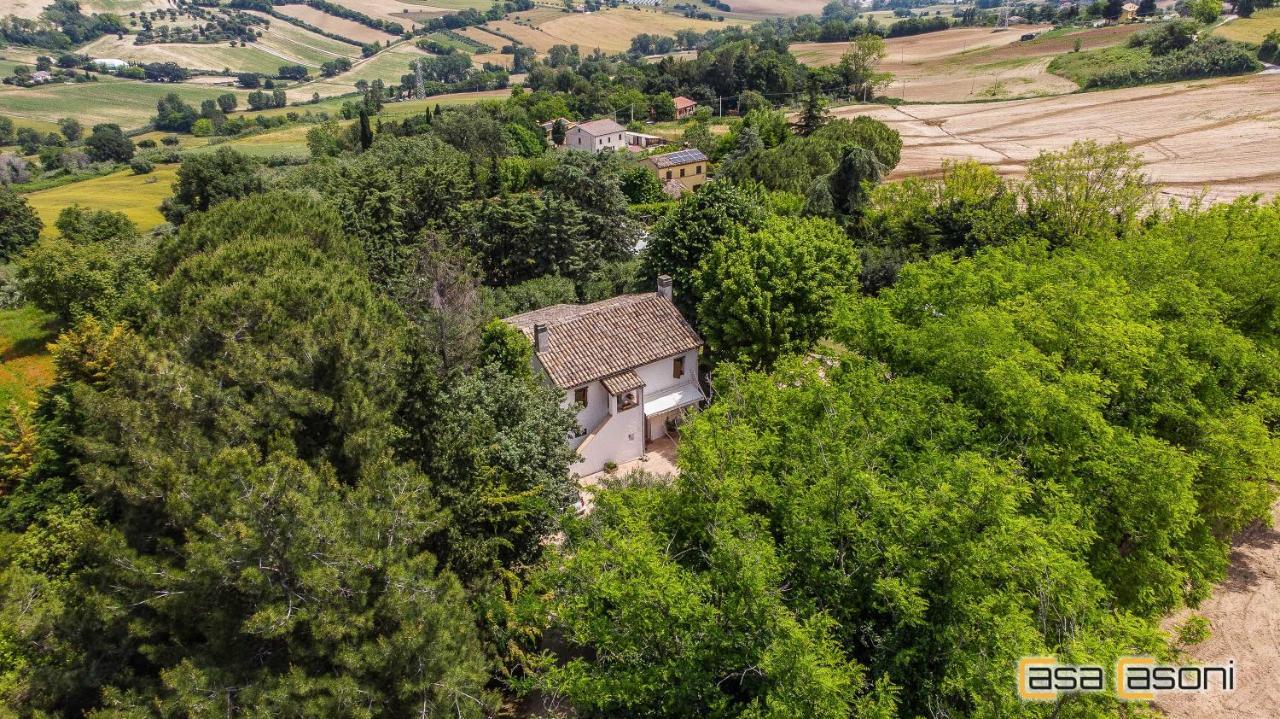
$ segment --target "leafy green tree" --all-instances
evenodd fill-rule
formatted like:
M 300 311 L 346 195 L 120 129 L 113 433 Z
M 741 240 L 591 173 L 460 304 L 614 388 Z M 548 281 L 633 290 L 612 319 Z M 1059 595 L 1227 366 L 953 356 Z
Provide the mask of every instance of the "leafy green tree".
M 631 203 L 650 203 L 659 202 L 667 199 L 663 192 L 662 183 L 651 169 L 643 165 L 635 164 L 623 170 L 620 189 Z
M 0 260 L 8 261 L 37 240 L 43 227 L 43 223 L 24 197 L 14 192 L 8 186 L 0 186 Z
M 945 391 L 916 378 L 893 378 L 888 367 L 827 347 L 819 360 L 784 360 L 774 374 L 747 374 L 728 366 L 716 370 L 717 401 L 681 427 L 680 477 L 673 484 L 630 477 L 597 492 L 595 513 L 569 526 L 563 548 L 531 587 L 541 598 L 534 621 L 545 623 L 580 653 L 536 664 L 535 685 L 581 709 L 608 716 L 841 717 L 927 716 L 931 712 L 965 716 L 1100 717 L 1117 715 L 1121 705 L 1111 696 L 1079 696 L 1060 705 L 1022 703 L 1009 676 L 1019 657 L 1044 653 L 1103 664 L 1128 651 L 1158 652 L 1163 643 L 1155 623 L 1105 607 L 1105 590 L 1071 547 L 1088 536 L 1065 515 L 1038 516 L 1026 506 L 1032 483 L 1015 466 L 968 448 L 977 429 L 968 410 L 949 401 Z
M 674 301 L 687 318 L 694 318 L 701 295 L 700 286 L 695 280 L 697 269 L 714 244 L 723 237 L 739 229 L 750 232 L 760 229 L 765 222 L 766 214 L 756 194 L 726 182 L 715 181 L 705 184 L 699 192 L 684 196 L 678 205 L 655 225 L 643 255 L 644 277 L 653 283 L 660 274 L 672 276 L 674 284 Z
M 1121 143 L 1102 145 L 1088 141 L 1075 143 L 1063 152 L 1042 154 L 1028 164 L 1026 181 L 1022 189 L 1022 199 L 1028 217 L 1044 236 L 1057 244 L 1078 238 L 1119 234 L 1131 229 L 1143 212 L 1151 206 L 1155 190 L 1142 169 L 1142 160 Z
M 238 102 L 237 96 L 233 93 L 223 93 L 216 98 L 217 105 L 224 114 L 228 114 L 236 110 Z
M 14 143 L 16 139 L 14 122 L 11 118 L 0 116 L 0 145 L 9 145 Z
M 124 214 L 105 211 L 89 211 L 74 206 L 61 211 L 57 223 L 59 236 L 43 238 L 29 247 L 17 260 L 17 279 L 24 295 L 38 307 L 57 316 L 65 324 L 88 316 L 109 320 L 134 311 L 144 303 L 149 283 L 149 269 L 154 250 L 150 242 L 143 241 L 133 223 Z
M 756 232 L 735 232 L 716 242 L 701 262 L 694 278 L 701 294 L 696 316 L 710 355 L 717 360 L 735 361 L 754 366 L 769 366 L 782 355 L 804 351 L 827 333 L 835 303 L 846 295 L 856 294 L 858 261 L 851 243 L 839 227 L 828 220 L 774 218 Z
M 1214 0 L 1192 0 L 1188 3 L 1187 10 L 1191 16 L 1203 24 L 1208 25 L 1214 23 L 1220 18 L 1222 10 L 1221 3 Z
M 1019 237 L 1025 230 L 1024 220 L 1019 211 L 1017 189 L 1006 182 L 992 169 L 974 161 L 945 163 L 939 179 L 910 178 L 877 186 L 872 192 L 862 228 L 863 234 L 862 276 L 864 290 L 875 292 L 893 283 L 902 265 L 941 253 L 970 255 L 986 247 L 1003 244 Z
M 1049 250 L 1041 241 L 1020 242 L 982 252 L 962 262 L 945 257 L 905 267 L 895 286 L 875 299 L 852 302 L 832 337 L 866 356 L 885 361 L 896 376 L 917 376 L 936 384 L 977 413 L 983 429 L 980 439 L 1031 477 L 1036 511 L 1070 515 L 1090 539 L 1077 549 L 1118 605 L 1154 617 L 1202 596 L 1225 569 L 1230 536 L 1255 517 L 1266 517 L 1274 497 L 1266 479 L 1280 471 L 1272 435 L 1261 429 L 1275 410 L 1269 398 L 1278 376 L 1270 367 L 1276 302 L 1264 299 L 1260 278 L 1276 268 L 1267 254 L 1280 208 L 1244 203 L 1207 211 L 1178 212 L 1162 222 L 1122 238 L 1106 235 Z M 1240 461 L 1221 465 L 1224 452 Z
M 185 157 L 178 171 L 173 195 L 162 203 L 161 212 L 169 222 L 180 226 L 193 212 L 203 212 L 223 201 L 242 198 L 263 191 L 263 185 L 257 174 L 257 162 L 245 155 L 225 147 L 211 153 L 190 155 Z
M 513 377 L 531 377 L 531 371 L 533 355 L 531 341 L 518 330 L 500 319 L 494 319 L 484 326 L 481 336 L 481 356 L 485 364 L 492 366 Z
M 174 132 L 190 132 L 199 115 L 196 110 L 190 105 L 186 103 L 175 93 L 169 93 L 157 101 L 156 115 L 151 122 L 156 130 Z
M 105 123 L 94 126 L 91 134 L 85 141 L 86 148 L 90 158 L 96 161 L 127 162 L 132 158 L 134 151 L 134 144 L 123 132 L 117 124 Z
M 74 143 L 80 140 L 83 135 L 83 126 L 79 121 L 74 118 L 63 118 L 58 121 L 59 128 L 61 133 L 69 143 Z

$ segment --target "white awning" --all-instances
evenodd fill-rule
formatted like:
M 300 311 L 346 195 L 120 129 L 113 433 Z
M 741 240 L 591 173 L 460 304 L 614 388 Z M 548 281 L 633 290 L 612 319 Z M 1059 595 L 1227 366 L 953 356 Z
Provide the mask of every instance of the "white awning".
M 645 393 L 644 412 L 647 417 L 657 416 L 668 412 L 695 404 L 703 400 L 704 396 L 696 383 L 686 383 L 652 394 Z

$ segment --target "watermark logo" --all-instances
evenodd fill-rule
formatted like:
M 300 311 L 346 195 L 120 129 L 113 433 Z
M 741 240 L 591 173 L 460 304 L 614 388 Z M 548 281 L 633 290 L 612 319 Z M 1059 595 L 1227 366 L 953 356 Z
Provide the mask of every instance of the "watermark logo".
M 1112 681 L 1117 698 L 1129 701 L 1149 701 L 1166 692 L 1229 692 L 1234 690 L 1236 681 L 1234 659 L 1220 664 L 1186 666 L 1159 664 L 1151 657 L 1122 657 L 1115 663 Z M 1108 683 L 1103 666 L 1086 664 L 1059 664 L 1053 656 L 1022 657 L 1017 666 L 1018 693 L 1021 699 L 1028 701 L 1054 701 L 1066 694 L 1106 692 Z

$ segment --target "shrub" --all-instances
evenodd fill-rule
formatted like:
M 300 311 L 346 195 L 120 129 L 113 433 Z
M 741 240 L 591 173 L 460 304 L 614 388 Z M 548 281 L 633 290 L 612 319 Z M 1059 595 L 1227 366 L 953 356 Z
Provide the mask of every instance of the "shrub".
M 152 149 L 158 146 L 157 145 L 156 141 L 151 139 L 144 139 L 137 142 L 137 147 L 144 149 Z
M 149 174 L 153 171 L 154 167 L 151 162 L 144 158 L 140 157 L 135 157 L 130 163 L 130 167 L 134 174 L 137 175 Z

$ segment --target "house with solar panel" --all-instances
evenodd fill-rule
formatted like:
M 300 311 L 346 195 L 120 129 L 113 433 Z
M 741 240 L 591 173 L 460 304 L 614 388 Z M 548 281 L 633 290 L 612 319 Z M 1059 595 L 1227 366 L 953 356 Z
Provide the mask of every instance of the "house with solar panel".
M 535 372 L 563 394 L 563 406 L 576 408 L 579 431 L 569 441 L 580 457 L 571 470 L 583 477 L 602 471 L 609 464 L 619 465 L 643 457 L 652 443 L 668 438 L 688 410 L 705 402 L 697 371 L 702 341 L 672 302 L 672 279 L 666 276 L 659 278 L 656 292 L 625 295 L 586 305 L 561 304 L 504 319 L 520 331 L 533 343 Z
M 706 182 L 709 163 L 707 156 L 697 149 L 685 149 L 674 152 L 651 156 L 644 160 L 651 167 L 663 184 L 664 190 L 670 195 L 678 197 L 688 191 L 694 190 Z

